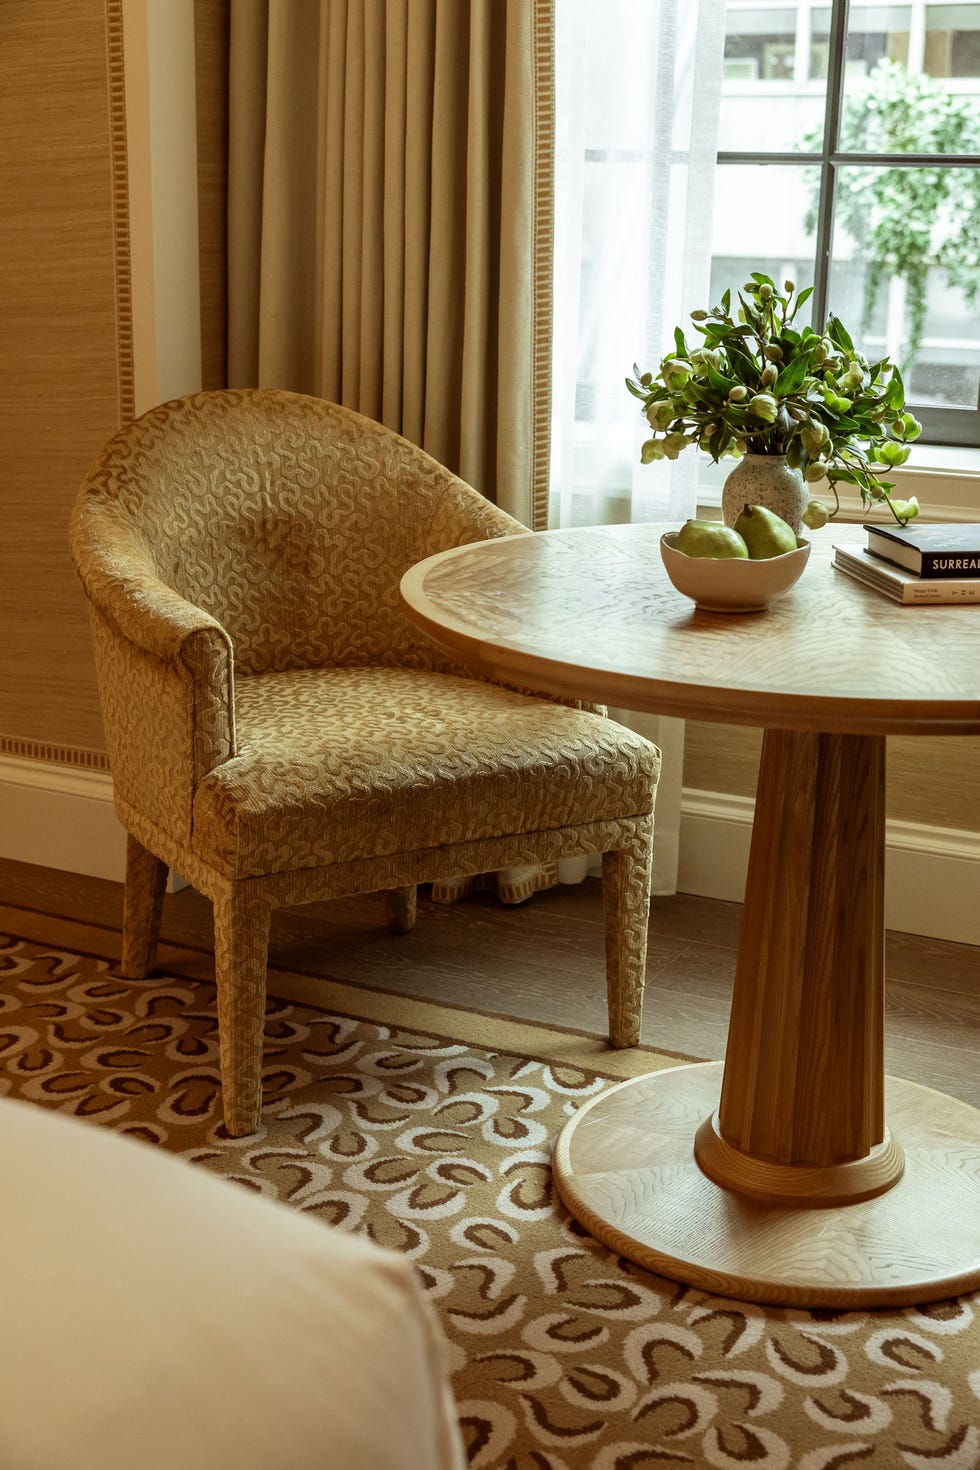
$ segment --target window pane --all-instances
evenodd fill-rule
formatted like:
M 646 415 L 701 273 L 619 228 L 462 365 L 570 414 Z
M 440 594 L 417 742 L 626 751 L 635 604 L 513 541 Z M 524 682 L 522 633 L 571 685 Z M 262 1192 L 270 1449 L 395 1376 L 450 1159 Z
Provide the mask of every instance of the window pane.
M 720 165 L 717 171 L 710 296 L 713 305 L 718 303 L 726 287 L 732 289 L 733 297 L 754 269 L 764 272 L 780 283 L 791 278 L 800 290 L 813 282 L 815 250 L 815 211 L 809 208 L 819 189 L 820 169 L 811 165 L 738 165 Z
M 980 227 L 980 169 L 898 169 L 853 167 L 839 169 L 828 305 L 843 321 L 869 358 L 887 355 L 902 368 L 910 400 L 920 405 L 977 408 L 980 385 L 980 272 L 974 244 Z
M 852 6 L 849 15 L 840 142 L 842 151 L 940 153 L 973 153 L 980 143 L 980 3 L 925 6 L 925 29 L 913 27 L 911 6 Z M 829 12 L 824 12 L 819 23 L 824 27 Z
M 720 126 L 723 150 L 736 152 L 809 151 L 820 146 L 824 121 L 827 70 L 810 77 L 811 56 L 808 38 L 809 7 L 805 4 L 746 3 L 742 0 L 730 0 L 726 8 L 726 32 Z
M 947 4 L 926 6 L 926 31 L 924 45 L 923 70 L 945 94 L 954 99 L 958 111 L 972 117 L 973 126 L 966 151 L 976 151 L 980 146 L 980 3 Z

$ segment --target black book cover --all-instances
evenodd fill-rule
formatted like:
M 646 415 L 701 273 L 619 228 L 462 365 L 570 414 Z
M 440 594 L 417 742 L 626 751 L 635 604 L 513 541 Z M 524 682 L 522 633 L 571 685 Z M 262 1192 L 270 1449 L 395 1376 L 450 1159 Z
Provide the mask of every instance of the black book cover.
M 980 577 L 980 523 L 952 523 L 907 526 L 863 525 L 868 537 L 868 550 L 878 556 L 908 569 L 917 575 L 933 578 L 954 577 Z

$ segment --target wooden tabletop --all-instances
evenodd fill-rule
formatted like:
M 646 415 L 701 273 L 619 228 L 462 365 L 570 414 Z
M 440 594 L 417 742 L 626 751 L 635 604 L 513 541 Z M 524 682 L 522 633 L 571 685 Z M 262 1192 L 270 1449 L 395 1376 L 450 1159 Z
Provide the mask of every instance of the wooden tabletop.
M 812 555 L 799 583 L 764 612 L 728 614 L 701 611 L 672 587 L 663 568 L 658 539 L 671 526 L 644 524 L 547 532 L 492 540 L 440 553 L 410 569 L 401 582 L 402 599 L 413 621 L 472 669 L 529 687 L 657 713 L 777 728 L 860 734 L 980 734 L 980 606 L 902 606 L 831 568 L 834 542 L 861 539 L 855 527 L 829 526 L 811 535 Z

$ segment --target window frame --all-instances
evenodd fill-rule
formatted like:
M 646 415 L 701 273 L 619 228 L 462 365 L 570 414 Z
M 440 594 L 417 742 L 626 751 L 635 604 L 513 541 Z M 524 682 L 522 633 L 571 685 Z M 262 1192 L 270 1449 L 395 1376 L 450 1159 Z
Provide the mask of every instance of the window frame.
M 850 0 L 828 0 L 831 8 L 824 129 L 821 149 L 814 151 L 719 150 L 716 156 L 718 165 L 763 165 L 820 166 L 821 174 L 816 229 L 813 295 L 811 299 L 811 322 L 815 329 L 824 324 L 827 316 L 837 174 L 840 168 L 850 166 L 957 168 L 980 168 L 980 155 L 842 152 L 838 146 L 844 95 L 845 67 Z M 976 408 L 916 406 L 913 398 L 907 400 L 924 426 L 921 443 L 974 448 L 980 446 L 980 390 Z

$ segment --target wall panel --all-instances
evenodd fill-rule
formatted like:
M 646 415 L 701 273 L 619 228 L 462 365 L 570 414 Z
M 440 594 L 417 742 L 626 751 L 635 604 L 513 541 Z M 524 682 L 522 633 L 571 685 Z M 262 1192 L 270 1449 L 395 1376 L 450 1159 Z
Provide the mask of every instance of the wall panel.
M 0 193 L 4 201 L 4 228 L 0 235 L 0 288 L 3 340 L 0 355 L 0 523 L 4 528 L 0 585 L 0 686 L 5 691 L 0 717 L 0 748 L 72 761 L 74 749 L 102 751 L 103 744 L 84 601 L 65 544 L 69 511 L 87 465 L 120 423 L 133 377 L 127 354 L 125 272 L 117 274 L 116 234 L 125 228 L 125 163 L 119 8 L 109 0 L 4 0 L 0 16 Z
M 894 737 L 887 743 L 887 817 L 932 826 L 980 832 L 980 740 L 969 737 L 930 738 Z M 686 726 L 684 773 L 685 787 L 752 797 L 755 793 L 761 733 L 750 728 L 689 721 Z

